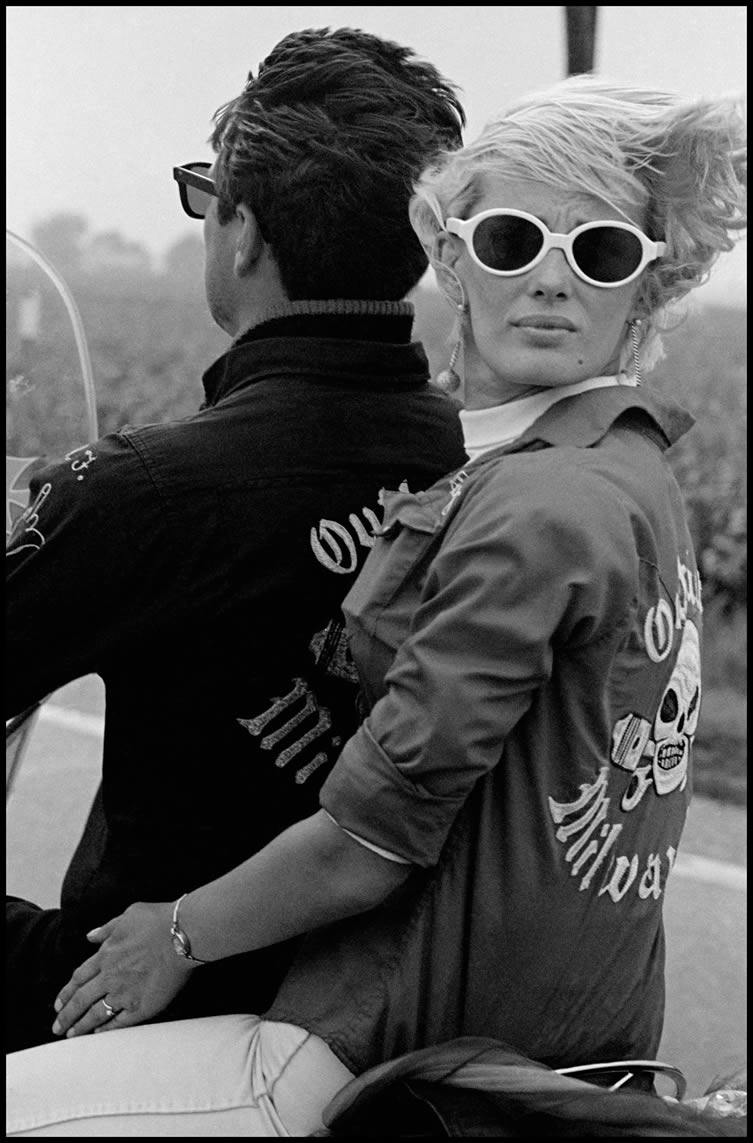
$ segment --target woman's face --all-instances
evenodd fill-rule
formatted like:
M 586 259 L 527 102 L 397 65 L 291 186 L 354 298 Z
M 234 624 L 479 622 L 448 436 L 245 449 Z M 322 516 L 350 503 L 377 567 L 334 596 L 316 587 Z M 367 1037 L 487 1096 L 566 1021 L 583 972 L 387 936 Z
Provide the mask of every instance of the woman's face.
M 533 269 L 511 277 L 500 277 L 486 272 L 473 260 L 465 243 L 457 237 L 451 239 L 457 259 L 452 265 L 462 283 L 469 311 L 464 342 L 465 407 L 483 408 L 509 401 L 536 391 L 617 372 L 619 356 L 642 276 L 621 287 L 604 288 L 588 284 L 574 273 L 561 249 L 551 249 Z M 634 203 L 621 204 L 628 219 L 602 200 L 582 193 L 569 193 L 540 182 L 489 175 L 482 180 L 482 196 L 474 205 L 472 215 L 497 206 L 522 210 L 539 218 L 553 232 L 566 234 L 581 223 L 600 220 L 628 220 L 643 228 L 644 214 Z M 548 326 L 547 319 L 559 319 Z

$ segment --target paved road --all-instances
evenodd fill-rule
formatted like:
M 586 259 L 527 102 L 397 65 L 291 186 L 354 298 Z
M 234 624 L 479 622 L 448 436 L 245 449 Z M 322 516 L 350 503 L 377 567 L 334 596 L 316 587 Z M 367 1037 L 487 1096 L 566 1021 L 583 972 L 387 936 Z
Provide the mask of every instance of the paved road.
M 701 1095 L 715 1074 L 737 1070 L 746 1060 L 746 810 L 699 797 L 694 800 L 678 857 L 666 890 L 667 966 L 667 1012 L 660 1058 L 680 1066 L 688 1078 L 688 1096 Z M 47 705 L 36 727 L 8 805 L 7 862 L 9 891 L 49 907 L 57 904 L 61 875 L 78 839 L 97 782 L 101 745 L 103 698 L 100 681 L 90 677 L 61 690 Z

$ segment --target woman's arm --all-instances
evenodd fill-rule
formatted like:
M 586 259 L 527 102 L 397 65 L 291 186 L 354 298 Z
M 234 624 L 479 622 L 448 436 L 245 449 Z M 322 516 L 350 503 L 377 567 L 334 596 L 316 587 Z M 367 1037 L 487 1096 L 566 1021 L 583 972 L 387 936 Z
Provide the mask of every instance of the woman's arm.
M 256 855 L 227 874 L 192 892 L 180 906 L 181 924 L 190 937 L 193 954 L 202 959 L 213 960 L 269 945 L 367 910 L 381 903 L 410 873 L 412 866 L 385 859 L 349 836 L 322 810 L 284 831 Z
M 181 904 L 180 924 L 190 940 L 192 956 L 211 962 L 266 946 L 375 907 L 406 879 L 413 867 L 381 856 L 344 833 L 323 809 L 282 833 L 257 854 L 227 874 L 190 893 Z M 175 954 L 170 931 L 174 903 L 138 903 L 87 936 L 101 947 L 77 969 L 55 1002 L 58 1014 L 53 1030 L 57 1034 L 76 1035 L 138 1024 L 151 1019 L 165 1008 L 186 983 L 191 972 L 202 967 Z M 103 1002 L 117 1014 L 111 1019 Z

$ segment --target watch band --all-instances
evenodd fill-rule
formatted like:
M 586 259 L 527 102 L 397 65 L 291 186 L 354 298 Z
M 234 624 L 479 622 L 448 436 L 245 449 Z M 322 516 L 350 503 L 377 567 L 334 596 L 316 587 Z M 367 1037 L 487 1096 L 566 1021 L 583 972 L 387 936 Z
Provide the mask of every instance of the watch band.
M 187 894 L 185 892 L 176 902 L 174 907 L 171 927 L 170 931 L 174 950 L 176 954 L 196 964 L 201 965 L 209 963 L 192 955 L 190 942 L 188 937 L 180 926 L 178 919 L 178 913 L 180 905 Z

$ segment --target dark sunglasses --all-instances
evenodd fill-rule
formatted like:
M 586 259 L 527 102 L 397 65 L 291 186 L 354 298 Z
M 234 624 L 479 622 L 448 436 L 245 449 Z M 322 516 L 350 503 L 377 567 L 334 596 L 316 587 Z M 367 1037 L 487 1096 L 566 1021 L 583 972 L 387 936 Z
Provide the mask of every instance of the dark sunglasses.
M 653 242 L 634 225 L 618 221 L 591 221 L 576 227 L 568 234 L 553 233 L 539 218 L 515 209 L 498 208 L 484 211 L 467 220 L 449 218 L 446 223 L 447 231 L 460 237 L 466 244 L 474 261 L 486 271 L 494 275 L 511 276 L 525 273 L 539 263 L 551 248 L 562 249 L 572 270 L 583 280 L 592 285 L 607 288 L 622 286 L 634 279 L 649 263 L 665 253 L 665 242 Z
M 214 181 L 206 173 L 211 167 L 211 163 L 205 162 L 194 162 L 173 168 L 173 176 L 179 185 L 180 201 L 185 212 L 189 217 L 197 219 L 204 219 L 212 197 L 217 197 L 218 193 Z

